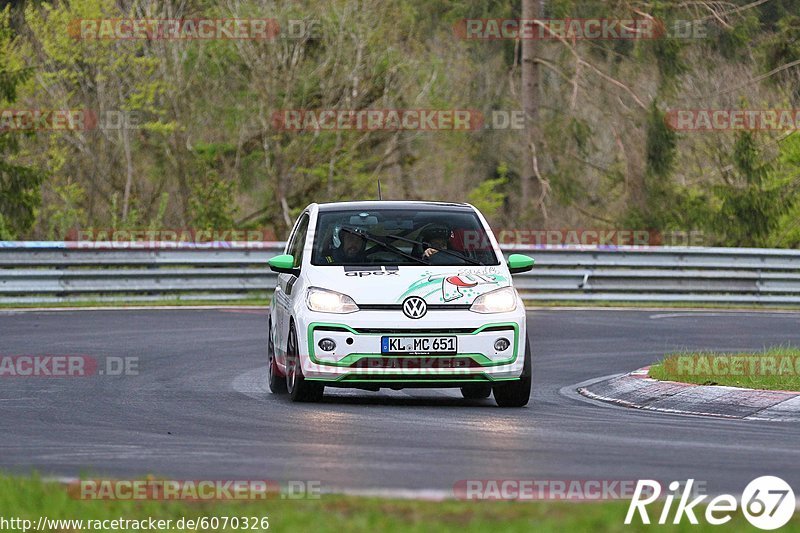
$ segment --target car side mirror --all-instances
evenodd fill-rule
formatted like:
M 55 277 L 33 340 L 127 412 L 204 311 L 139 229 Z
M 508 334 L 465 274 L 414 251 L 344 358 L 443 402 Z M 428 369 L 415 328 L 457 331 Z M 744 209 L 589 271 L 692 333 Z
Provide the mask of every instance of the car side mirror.
M 271 270 L 275 272 L 295 275 L 299 274 L 300 269 L 294 267 L 294 257 L 290 254 L 282 254 L 269 259 L 268 264 Z
M 531 270 L 534 265 L 534 259 L 526 255 L 520 254 L 511 254 L 508 258 L 507 263 L 510 273 L 515 274 L 526 272 Z

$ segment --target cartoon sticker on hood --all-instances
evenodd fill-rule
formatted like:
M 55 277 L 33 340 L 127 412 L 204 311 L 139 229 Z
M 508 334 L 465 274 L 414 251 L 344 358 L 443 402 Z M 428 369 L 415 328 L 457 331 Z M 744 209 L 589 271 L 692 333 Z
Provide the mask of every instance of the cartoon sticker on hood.
M 398 297 L 397 302 L 401 302 L 410 295 L 420 296 L 430 303 L 470 303 L 480 294 L 508 285 L 506 276 L 489 272 L 459 271 L 454 273 L 434 274 L 426 273 L 418 280 L 409 286 L 407 290 Z

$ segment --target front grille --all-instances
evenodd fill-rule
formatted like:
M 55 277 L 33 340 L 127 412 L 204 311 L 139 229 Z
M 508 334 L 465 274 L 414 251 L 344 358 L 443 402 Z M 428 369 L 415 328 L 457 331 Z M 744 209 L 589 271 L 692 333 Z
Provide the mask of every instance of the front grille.
M 353 374 L 343 377 L 342 382 L 354 381 L 377 382 L 418 382 L 422 381 L 439 382 L 445 382 L 449 381 L 456 382 L 466 382 L 477 381 L 488 382 L 492 381 L 483 374 L 453 375 L 443 375 L 427 374 L 419 375 L 397 374 Z
M 428 335 L 453 334 L 468 334 L 473 332 L 475 328 L 454 328 L 446 329 L 438 328 L 434 329 L 414 328 L 396 328 L 392 329 L 384 328 L 361 328 L 357 330 L 359 333 L 370 334 L 410 334 L 423 336 Z
M 360 328 L 352 330 L 359 334 L 404 334 L 425 336 L 430 335 L 459 334 L 470 334 L 474 332 L 476 328 Z M 347 328 L 342 326 L 330 325 L 321 325 L 313 327 L 315 331 L 327 331 L 352 332 Z M 481 332 L 504 332 L 513 331 L 513 328 L 507 325 L 485 327 Z

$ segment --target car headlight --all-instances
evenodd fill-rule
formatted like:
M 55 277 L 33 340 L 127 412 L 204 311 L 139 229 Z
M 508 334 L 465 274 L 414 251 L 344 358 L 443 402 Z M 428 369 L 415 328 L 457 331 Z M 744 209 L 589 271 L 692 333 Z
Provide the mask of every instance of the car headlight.
M 470 309 L 472 311 L 480 313 L 499 313 L 512 311 L 516 308 L 517 302 L 517 294 L 513 287 L 509 286 L 488 292 L 481 295 L 475 299 Z
M 306 296 L 307 307 L 312 311 L 331 313 L 350 313 L 360 310 L 352 298 L 347 295 L 333 291 L 314 287 L 310 287 Z

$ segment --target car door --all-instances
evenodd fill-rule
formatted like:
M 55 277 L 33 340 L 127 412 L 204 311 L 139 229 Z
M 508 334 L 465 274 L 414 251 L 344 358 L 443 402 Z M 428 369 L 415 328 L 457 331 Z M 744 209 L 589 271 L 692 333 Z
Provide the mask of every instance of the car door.
M 276 322 L 275 327 L 278 335 L 275 341 L 276 345 L 276 353 L 284 355 L 288 339 L 289 319 L 293 303 L 296 297 L 294 286 L 298 279 L 296 275 L 280 273 L 278 277 L 275 293 Z M 290 237 L 285 252 L 294 256 L 294 268 L 299 268 L 302 262 L 303 251 L 309 224 L 309 214 L 305 212 L 299 217 Z M 283 357 L 279 357 L 279 362 L 283 364 Z

